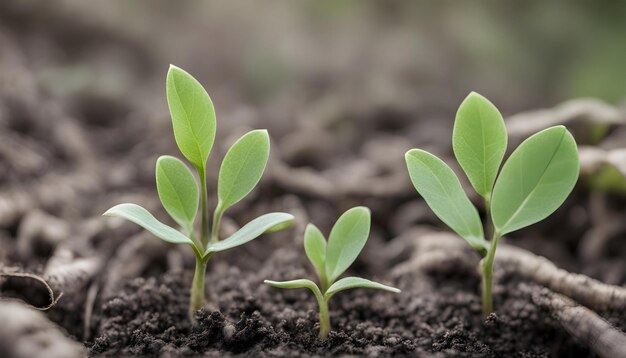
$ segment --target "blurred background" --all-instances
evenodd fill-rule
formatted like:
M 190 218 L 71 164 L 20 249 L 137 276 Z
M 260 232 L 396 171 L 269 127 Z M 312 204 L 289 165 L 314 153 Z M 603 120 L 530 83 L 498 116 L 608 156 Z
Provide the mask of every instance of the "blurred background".
M 617 264 L 625 248 L 615 239 L 624 233 L 623 214 L 626 132 L 626 1 L 550 1 L 413 2 L 401 1 L 276 1 L 257 3 L 234 1 L 47 1 L 0 1 L 0 247 L 0 260 L 32 268 L 47 262 L 66 237 L 91 237 L 91 241 L 68 245 L 79 256 L 88 256 L 105 245 L 112 253 L 129 235 L 105 233 L 99 214 L 118 202 L 133 201 L 148 207 L 167 221 L 155 195 L 153 170 L 156 158 L 163 154 L 179 155 L 173 139 L 165 97 L 165 78 L 169 63 L 190 71 L 208 89 L 218 115 L 218 133 L 209 168 L 210 185 L 213 190 L 220 158 L 236 137 L 253 128 L 269 128 L 272 139 L 272 159 L 260 188 L 230 212 L 230 228 L 270 208 L 298 213 L 300 229 L 309 219 L 327 231 L 339 212 L 359 203 L 374 208 L 374 234 L 364 262 L 377 269 L 376 252 L 385 243 L 418 223 L 443 228 L 411 187 L 403 160 L 404 151 L 419 146 L 451 159 L 451 130 L 457 107 L 470 91 L 477 91 L 495 103 L 504 115 L 511 135 L 509 150 L 529 135 L 552 124 L 565 124 L 574 132 L 584 157 L 581 183 L 567 205 L 546 222 L 518 232 L 516 244 L 532 248 L 537 237 L 550 237 L 537 250 L 571 269 L 599 276 L 605 267 L 583 264 L 607 254 Z M 260 258 L 253 245 L 238 254 L 257 258 L 241 263 L 254 268 Z M 626 267 L 618 265 L 606 282 L 622 282 Z M 279 247 L 282 239 L 267 239 Z

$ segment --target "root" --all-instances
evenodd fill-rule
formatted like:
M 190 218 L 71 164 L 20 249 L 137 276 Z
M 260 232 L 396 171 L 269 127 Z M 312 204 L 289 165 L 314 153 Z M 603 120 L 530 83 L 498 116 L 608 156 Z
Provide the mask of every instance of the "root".
M 75 257 L 71 251 L 65 248 L 61 248 L 56 250 L 55 254 L 48 262 L 44 271 L 43 275 L 52 287 L 56 290 L 64 292 L 69 295 L 81 294 L 87 284 L 100 270 L 102 266 L 102 259 L 95 256 L 83 258 L 79 257 Z
M 534 291 L 531 296 L 534 303 L 550 312 L 553 318 L 560 323 L 562 327 L 574 337 L 588 346 L 602 357 L 626 357 L 626 336 L 592 311 L 575 303 L 571 300 L 559 294 L 554 293 L 545 288 L 538 292 Z
M 571 273 L 557 267 L 550 260 L 532 253 L 526 250 L 503 244 L 496 256 L 496 262 L 502 263 L 506 269 L 512 269 L 518 275 L 547 287 L 554 291 L 571 298 L 583 305 L 597 310 L 618 309 L 626 309 L 626 288 L 606 284 L 581 274 Z
M 21 272 L 7 268 L 3 268 L 0 272 L 0 301 L 13 301 L 17 300 L 25 303 L 29 306 L 35 309 L 44 311 L 49 309 L 56 305 L 58 301 L 63 295 L 62 293 L 55 297 L 54 291 L 45 279 L 37 275 L 29 273 Z M 42 295 L 39 291 L 44 291 L 43 295 L 47 294 L 47 299 L 49 303 L 46 305 L 41 305 L 34 303 L 40 301 L 41 297 L 34 297 Z M 9 292 L 7 296 L 4 295 Z

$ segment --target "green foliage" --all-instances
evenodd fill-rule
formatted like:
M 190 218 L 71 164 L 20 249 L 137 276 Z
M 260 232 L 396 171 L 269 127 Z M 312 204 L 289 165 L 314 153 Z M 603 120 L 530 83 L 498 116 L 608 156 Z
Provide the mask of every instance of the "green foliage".
M 232 206 L 241 200 L 250 193 L 260 180 L 269 157 L 270 145 L 269 136 L 267 130 L 254 130 L 244 135 L 235 143 L 234 143 L 225 156 L 220 169 L 218 181 L 218 190 L 219 206 L 224 210 Z
M 484 237 L 482 224 L 477 210 L 469 200 L 455 174 L 450 167 L 437 157 L 425 151 L 417 149 L 412 149 L 406 153 L 405 158 L 412 183 L 438 217 L 460 236 L 466 240 L 472 247 L 481 252 L 487 250 L 488 245 Z
M 199 82 L 186 72 L 172 65 L 167 76 L 167 98 L 170 109 L 176 143 L 183 154 L 197 170 L 201 184 L 201 198 L 196 180 L 185 164 L 178 159 L 170 156 L 162 156 L 157 160 L 155 173 L 158 194 L 164 208 L 186 233 L 181 232 L 159 221 L 145 209 L 135 204 L 120 204 L 107 211 L 104 215 L 122 217 L 139 225 L 164 241 L 177 244 L 187 244 L 191 246 L 196 256 L 196 273 L 193 281 L 191 293 L 190 315 L 202 306 L 204 299 L 204 287 L 206 263 L 214 253 L 240 246 L 264 234 L 284 229 L 292 225 L 294 217 L 286 213 L 272 213 L 263 215 L 251 221 L 230 237 L 222 241 L 216 240 L 208 242 L 206 215 L 207 198 L 206 189 L 206 164 L 215 136 L 215 113 L 210 98 Z M 220 215 L 213 223 L 213 231 L 218 232 L 221 215 L 224 209 L 233 205 L 247 195 L 259 181 L 268 160 L 270 143 L 267 130 L 254 130 L 245 135 L 234 144 L 225 157 L 219 174 L 218 191 L 219 204 L 215 211 Z M 194 223 L 199 207 L 199 199 L 202 216 L 201 239 L 197 241 L 194 231 Z
M 497 108 L 489 100 L 472 91 L 460 106 L 456 116 L 453 132 L 453 149 L 457 160 L 465 172 L 474 189 L 482 196 L 486 198 L 490 196 L 498 171 L 507 148 L 507 134 L 503 118 Z
M 156 167 L 156 177 L 157 191 L 161 202 L 164 208 L 177 223 L 186 229 L 189 234 L 193 231 L 193 225 L 199 205 L 199 193 L 196 181 L 192 174 L 184 163 L 175 157 L 169 156 L 162 156 L 157 160 Z
M 216 125 L 216 117 L 213 104 L 208 94 L 200 83 L 187 72 L 175 66 L 171 65 L 167 75 L 166 84 L 166 94 L 172 120 L 174 134 L 177 145 L 185 157 L 197 168 L 204 169 L 215 139 Z
M 328 279 L 331 283 L 346 270 L 354 262 L 364 246 L 369 236 L 371 218 L 369 209 L 364 207 L 355 207 L 345 212 L 337 221 L 333 227 L 329 236 L 325 258 L 325 272 Z
M 577 180 L 579 172 L 579 162 L 576 144 L 571 134 L 562 126 L 555 126 L 539 132 L 525 140 L 511 155 L 503 167 L 493 192 L 491 212 L 496 231 L 503 235 L 530 225 L 544 219 L 556 210 L 564 201 L 572 190 Z
M 150 232 L 157 237 L 166 242 L 178 244 L 187 244 L 194 245 L 193 241 L 183 234 L 169 226 L 160 222 L 144 208 L 138 205 L 129 203 L 116 205 L 107 211 L 102 215 L 108 216 L 124 218 L 142 227 Z
M 507 145 L 506 129 L 502 117 L 496 107 L 483 97 L 472 92 L 462 103 L 457 113 L 453 135 L 453 147 L 456 158 L 478 194 L 483 196 L 492 238 L 491 242 L 485 241 L 482 225 L 477 211 L 464 192 L 456 175 L 443 161 L 431 154 L 419 149 L 409 150 L 405 156 L 410 177 L 416 189 L 439 218 L 464 239 L 482 256 L 481 265 L 483 277 L 483 312 L 485 316 L 492 312 L 491 293 L 493 264 L 498 240 L 503 235 L 530 225 L 547 217 L 561 205 L 572 190 L 577 180 L 579 171 L 579 161 L 575 140 L 565 127 L 557 126 L 546 129 L 526 139 L 512 154 L 498 173 Z
M 318 276 L 322 282 L 326 281 L 325 267 L 327 243 L 325 237 L 317 227 L 310 222 L 305 229 L 304 240 L 304 246 L 307 257 L 314 267 Z
M 302 279 L 281 282 L 277 281 L 265 280 L 266 284 L 281 288 L 309 288 L 315 296 L 320 309 L 320 339 L 326 339 L 330 329 L 330 322 L 328 312 L 328 301 L 335 294 L 341 291 L 353 288 L 374 288 L 399 293 L 399 289 L 357 277 L 348 277 L 335 281 L 354 261 L 363 248 L 369 235 L 371 218 L 369 209 L 362 207 L 355 207 L 345 212 L 337 221 L 333 227 L 327 244 L 323 234 L 315 225 L 309 224 L 305 231 L 304 246 L 307 257 L 315 269 L 320 279 L 320 288 L 312 280 Z
M 251 221 L 228 238 L 218 242 L 209 244 L 206 249 L 205 255 L 208 255 L 212 252 L 217 252 L 226 250 L 246 243 L 256 238 L 265 233 L 270 229 L 278 225 L 284 228 L 283 224 L 290 226 L 293 224 L 294 218 L 291 214 L 276 212 L 263 215 Z

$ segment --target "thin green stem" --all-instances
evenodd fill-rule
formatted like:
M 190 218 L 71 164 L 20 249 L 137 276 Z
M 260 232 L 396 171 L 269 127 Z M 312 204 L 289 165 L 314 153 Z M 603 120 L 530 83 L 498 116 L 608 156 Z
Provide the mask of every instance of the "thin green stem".
M 207 197 L 208 197 L 207 189 L 206 174 L 206 168 L 196 168 L 199 174 L 201 186 L 201 227 L 200 240 L 202 244 L 203 251 L 207 246 L 209 241 L 208 233 L 209 233 Z
M 213 215 L 212 229 L 211 232 L 211 238 L 210 242 L 214 243 L 219 241 L 219 233 L 221 222 L 221 221 L 224 211 L 222 208 L 221 203 L 218 203 Z
M 321 292 L 325 293 L 329 287 L 328 280 L 325 274 L 325 273 L 321 272 L 323 273 L 319 273 L 320 283 Z
M 490 247 L 485 257 L 480 262 L 482 273 L 482 291 L 483 313 L 483 317 L 486 318 L 493 310 L 492 296 L 493 276 L 493 265 L 494 263 L 497 245 L 500 235 L 496 232 L 494 232 Z
M 204 303 L 205 287 L 205 279 L 206 269 L 208 258 L 204 259 L 197 257 L 196 260 L 196 265 L 190 295 L 189 317 L 193 322 L 194 314 L 195 312 L 203 307 Z
M 327 298 L 322 298 L 324 299 L 318 300 L 319 306 L 320 311 L 319 312 L 320 329 L 319 336 L 320 340 L 326 340 L 330 331 L 330 319 Z
M 489 194 L 485 196 L 485 209 L 487 230 L 485 233 L 486 237 L 489 237 L 493 235 L 494 229 L 491 216 L 491 193 L 489 193 Z

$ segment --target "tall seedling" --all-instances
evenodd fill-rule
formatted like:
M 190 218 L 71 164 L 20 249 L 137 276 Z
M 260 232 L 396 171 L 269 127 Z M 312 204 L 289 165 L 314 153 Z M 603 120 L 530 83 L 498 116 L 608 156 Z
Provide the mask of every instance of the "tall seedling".
M 412 183 L 436 215 L 454 231 L 468 242 L 481 256 L 483 315 L 487 316 L 492 310 L 492 278 L 493 266 L 498 240 L 504 235 L 533 224 L 549 216 L 564 202 L 576 183 L 579 172 L 579 160 L 576 144 L 573 137 L 564 126 L 550 127 L 529 137 L 513 152 L 499 172 L 500 166 L 507 148 L 507 133 L 502 116 L 493 104 L 477 93 L 471 93 L 462 103 L 457 113 L 453 131 L 453 150 L 456 158 L 476 192 L 483 198 L 487 216 L 487 234 L 492 237 L 490 243 L 486 240 L 478 212 L 464 192 L 458 179 L 452 169 L 436 156 L 419 149 L 412 149 L 406 153 L 405 158 Z
M 209 231 L 206 176 L 206 164 L 215 139 L 216 127 L 216 115 L 211 99 L 200 83 L 182 69 L 171 66 L 168 72 L 166 83 L 167 100 L 171 115 L 175 140 L 182 154 L 194 167 L 200 180 L 200 190 L 192 173 L 182 161 L 172 156 L 162 156 L 157 160 L 155 173 L 158 196 L 165 210 L 180 227 L 180 231 L 160 222 L 145 209 L 135 204 L 120 204 L 108 210 L 104 215 L 122 217 L 139 225 L 164 241 L 176 244 L 187 244 L 192 248 L 196 258 L 196 268 L 192 284 L 189 315 L 193 318 L 193 312 L 203 306 L 206 265 L 214 253 L 232 248 L 248 242 L 267 232 L 273 232 L 290 226 L 294 217 L 286 213 L 273 213 L 262 215 L 245 225 L 230 237 L 220 241 L 218 236 L 221 218 L 226 210 L 244 198 L 258 183 L 263 173 L 269 156 L 270 144 L 267 130 L 254 130 L 241 137 L 228 151 L 221 165 L 218 180 L 218 203 L 213 215 L 212 230 Z M 200 209 L 200 234 L 196 236 L 194 225 L 198 210 Z

